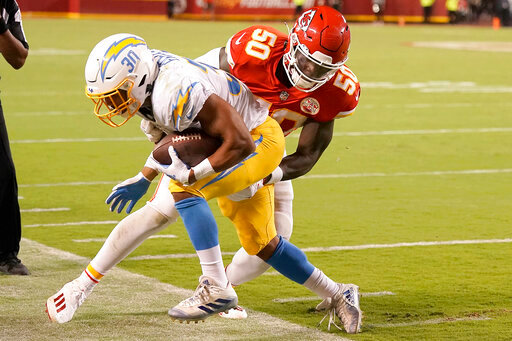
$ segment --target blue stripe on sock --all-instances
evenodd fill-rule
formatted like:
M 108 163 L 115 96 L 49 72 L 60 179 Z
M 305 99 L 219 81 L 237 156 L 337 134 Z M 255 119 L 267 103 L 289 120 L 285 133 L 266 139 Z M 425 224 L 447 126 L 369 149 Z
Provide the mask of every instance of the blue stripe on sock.
M 300 284 L 304 284 L 307 279 L 311 276 L 315 268 L 308 260 L 304 252 L 280 236 L 279 235 L 280 240 L 273 255 L 266 262 L 269 264 L 286 277 Z
M 218 230 L 216 222 L 210 208 L 204 198 L 196 197 L 181 200 L 175 204 L 175 205 L 183 221 L 195 250 L 205 250 L 219 245 L 218 236 Z

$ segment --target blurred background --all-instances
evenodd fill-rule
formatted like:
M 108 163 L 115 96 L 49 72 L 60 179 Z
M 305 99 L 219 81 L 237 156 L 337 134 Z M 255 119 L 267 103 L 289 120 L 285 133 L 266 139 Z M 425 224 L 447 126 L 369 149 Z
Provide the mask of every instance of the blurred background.
M 38 17 L 43 16 L 87 17 L 91 15 L 102 15 L 135 16 L 146 19 L 151 18 L 162 20 L 167 18 L 180 19 L 239 20 L 291 20 L 302 10 L 319 5 L 328 5 L 340 10 L 349 21 L 372 22 L 378 23 L 393 22 L 400 24 L 411 23 L 461 23 L 479 25 L 492 25 L 496 28 L 511 25 L 511 16 L 512 0 L 108 0 L 19 0 L 18 2 L 24 16 Z

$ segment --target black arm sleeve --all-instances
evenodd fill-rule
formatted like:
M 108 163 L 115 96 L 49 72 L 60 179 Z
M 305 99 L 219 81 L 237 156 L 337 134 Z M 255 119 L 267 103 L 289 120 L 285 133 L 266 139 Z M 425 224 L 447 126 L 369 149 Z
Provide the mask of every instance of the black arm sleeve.
M 25 36 L 23 29 L 21 16 L 21 12 L 17 3 L 16 0 L 0 0 L 0 15 L 2 15 L 4 20 L 13 36 L 21 42 L 24 47 L 28 49 L 29 47 L 28 43 Z

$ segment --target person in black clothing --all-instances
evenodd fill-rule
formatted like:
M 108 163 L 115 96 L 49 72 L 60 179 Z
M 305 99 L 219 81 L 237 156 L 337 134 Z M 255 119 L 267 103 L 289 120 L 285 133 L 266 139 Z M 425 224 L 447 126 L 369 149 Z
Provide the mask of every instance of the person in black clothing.
M 0 100 L 0 273 L 16 275 L 28 275 L 29 271 L 21 262 L 18 258 L 19 245 L 21 237 L 21 226 L 20 211 L 18 201 L 18 189 L 14 165 L 11 154 L 6 126 Z M 22 28 L 21 15 L 18 4 L 15 0 L 0 0 L 0 52 L 8 63 L 15 69 L 19 69 L 24 65 L 28 52 L 28 45 Z
M 174 15 L 175 0 L 168 0 L 167 3 L 167 16 L 170 20 Z

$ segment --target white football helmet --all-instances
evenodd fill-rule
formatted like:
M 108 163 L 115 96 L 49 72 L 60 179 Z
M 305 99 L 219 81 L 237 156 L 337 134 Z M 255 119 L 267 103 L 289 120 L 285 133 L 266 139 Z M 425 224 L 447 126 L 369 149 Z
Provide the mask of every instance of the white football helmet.
M 112 127 L 119 127 L 125 123 L 137 113 L 139 109 L 151 92 L 151 85 L 157 75 L 157 67 L 144 39 L 136 35 L 123 33 L 109 36 L 98 43 L 91 52 L 87 61 L 85 69 L 86 88 L 85 93 L 95 104 L 94 113 L 102 121 Z

